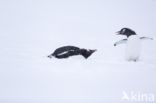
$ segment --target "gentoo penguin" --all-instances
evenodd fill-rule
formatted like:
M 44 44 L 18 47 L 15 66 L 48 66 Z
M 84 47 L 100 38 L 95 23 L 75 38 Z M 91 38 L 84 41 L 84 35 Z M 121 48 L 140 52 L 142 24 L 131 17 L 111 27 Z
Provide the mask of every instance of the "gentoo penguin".
M 66 58 L 71 57 L 69 56 L 82 55 L 86 60 L 89 56 L 93 55 L 91 54 L 93 53 L 97 50 L 93 50 L 81 49 L 77 47 L 73 46 L 64 46 L 62 47 L 61 47 L 55 50 L 52 54 L 48 55 L 49 59 L 50 58 L 54 57 L 59 59 Z
M 144 37 L 138 37 L 138 36 L 135 31 L 132 30 L 128 28 L 122 28 L 121 30 L 117 32 L 117 35 L 124 35 L 128 38 L 124 39 L 123 39 L 115 43 L 114 46 L 119 45 L 117 44 L 127 43 L 126 47 L 125 58 L 127 61 L 137 61 L 139 58 L 141 50 L 141 40 L 146 39 L 154 40 L 152 39 L 154 38 Z

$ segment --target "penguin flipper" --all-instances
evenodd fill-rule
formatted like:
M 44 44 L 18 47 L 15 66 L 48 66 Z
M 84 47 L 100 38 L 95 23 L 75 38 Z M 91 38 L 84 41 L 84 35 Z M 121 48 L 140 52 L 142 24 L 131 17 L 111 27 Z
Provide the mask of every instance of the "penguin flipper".
M 127 39 L 123 39 L 114 43 L 114 46 L 116 46 L 120 44 L 125 44 L 127 41 Z
M 141 40 L 153 40 L 153 38 L 147 37 L 140 37 Z

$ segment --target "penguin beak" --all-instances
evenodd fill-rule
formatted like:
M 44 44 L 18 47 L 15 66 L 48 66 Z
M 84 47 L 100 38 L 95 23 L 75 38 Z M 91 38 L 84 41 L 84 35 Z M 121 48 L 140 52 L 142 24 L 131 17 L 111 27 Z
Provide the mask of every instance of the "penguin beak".
M 117 30 L 116 35 L 121 35 L 119 30 L 118 32 Z
M 50 55 L 47 56 L 48 58 L 52 58 L 52 56 Z

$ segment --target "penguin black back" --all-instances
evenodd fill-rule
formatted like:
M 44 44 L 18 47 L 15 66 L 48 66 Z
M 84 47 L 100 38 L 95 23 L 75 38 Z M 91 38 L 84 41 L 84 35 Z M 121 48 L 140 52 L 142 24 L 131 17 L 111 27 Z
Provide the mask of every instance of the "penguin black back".
M 53 54 L 54 55 L 60 54 L 64 52 L 71 51 L 75 51 L 80 49 L 80 48 L 73 46 L 65 46 L 61 47 L 55 50 Z

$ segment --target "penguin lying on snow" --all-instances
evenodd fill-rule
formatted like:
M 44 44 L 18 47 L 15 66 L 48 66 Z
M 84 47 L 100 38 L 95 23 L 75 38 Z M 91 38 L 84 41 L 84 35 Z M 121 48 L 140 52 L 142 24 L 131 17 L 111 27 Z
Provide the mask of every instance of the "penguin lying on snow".
M 93 50 L 81 49 L 77 47 L 73 46 L 65 46 L 61 47 L 57 49 L 51 54 L 47 57 L 51 58 L 54 57 L 59 59 L 66 58 L 71 57 L 69 56 L 82 55 L 86 60 L 89 56 L 93 55 L 91 54 L 93 53 L 97 50 Z
M 115 43 L 114 46 L 124 43 L 127 43 L 126 47 L 126 51 L 125 54 L 126 60 L 131 61 L 137 61 L 139 58 L 141 50 L 141 40 L 150 39 L 148 40 L 153 40 L 153 38 L 145 37 L 138 37 L 136 33 L 134 33 L 136 32 L 128 28 L 124 28 L 117 32 L 118 35 L 124 35 L 128 37 L 125 39 L 123 39 Z

